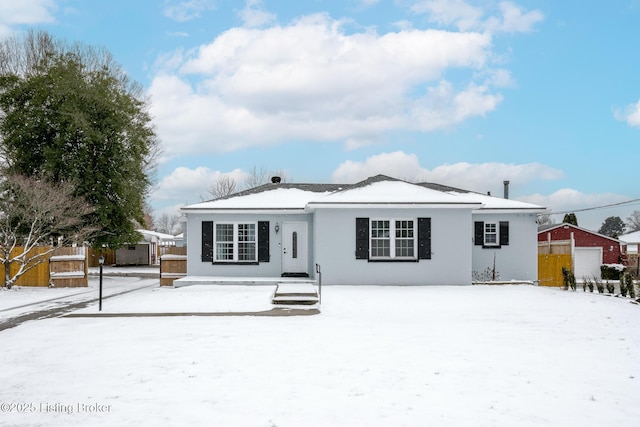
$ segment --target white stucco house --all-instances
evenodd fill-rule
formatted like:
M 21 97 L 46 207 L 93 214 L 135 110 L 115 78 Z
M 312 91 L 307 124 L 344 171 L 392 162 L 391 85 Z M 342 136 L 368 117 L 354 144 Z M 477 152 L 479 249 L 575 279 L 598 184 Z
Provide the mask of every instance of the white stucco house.
M 316 184 L 270 183 L 223 198 L 184 207 L 182 211 L 186 218 L 187 280 L 191 277 L 316 277 L 316 264 L 321 266 L 323 284 L 348 285 L 453 285 L 471 284 L 474 274 L 495 267 L 501 280 L 537 280 L 537 231 L 536 216 L 546 208 L 531 204 L 467 191 L 431 183 L 412 183 L 379 175 L 355 184 Z

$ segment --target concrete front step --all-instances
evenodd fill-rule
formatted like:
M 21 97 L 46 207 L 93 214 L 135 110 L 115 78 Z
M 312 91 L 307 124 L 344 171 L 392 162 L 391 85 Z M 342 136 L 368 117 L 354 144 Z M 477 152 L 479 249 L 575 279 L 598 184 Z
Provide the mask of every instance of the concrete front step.
M 317 304 L 319 299 L 315 286 L 308 283 L 279 283 L 277 286 L 272 299 L 272 304 L 287 305 L 312 305 Z
M 279 296 L 277 297 L 273 297 L 272 304 L 279 305 L 313 305 L 318 303 L 318 297 L 295 297 Z

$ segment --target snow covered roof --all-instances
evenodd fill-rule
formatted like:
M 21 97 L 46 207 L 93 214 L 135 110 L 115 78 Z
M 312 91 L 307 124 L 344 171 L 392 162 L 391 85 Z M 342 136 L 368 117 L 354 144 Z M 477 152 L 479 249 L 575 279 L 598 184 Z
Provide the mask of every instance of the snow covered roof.
M 175 236 L 168 234 L 149 230 L 139 229 L 135 231 L 137 231 L 143 235 L 145 239 L 148 239 L 152 237 L 157 239 L 160 240 L 174 240 Z
M 635 244 L 640 243 L 640 231 L 637 231 L 633 232 L 618 236 L 618 240 L 619 240 L 625 243 L 630 244 Z
M 538 226 L 538 234 L 548 232 L 555 229 L 560 228 L 579 230 L 586 233 L 606 239 L 614 241 L 620 244 L 620 240 L 585 228 L 574 225 L 569 223 L 564 222 L 559 224 L 549 224 Z
M 266 186 L 262 186 L 250 191 L 210 201 L 187 206 L 182 208 L 182 212 L 193 212 L 211 210 L 304 210 L 309 202 L 330 192 L 322 192 L 314 191 L 316 188 L 297 188 L 290 185 L 269 184 Z M 263 191 L 254 191 L 259 188 Z
M 543 207 L 527 203 L 490 196 L 433 183 L 411 183 L 382 175 L 378 175 L 354 184 L 313 184 L 271 183 L 221 198 L 184 207 L 182 211 L 188 213 L 211 211 L 282 210 L 297 210 L 316 209 L 326 207 L 361 207 L 370 205 L 401 206 L 428 205 L 432 207 L 458 207 L 471 209 L 475 212 L 497 210 L 512 210 L 536 212 L 544 211 Z
M 434 206 L 458 206 L 470 208 L 480 208 L 480 203 L 474 200 L 460 198 L 455 195 L 399 180 L 391 179 L 380 179 L 381 175 L 309 202 L 309 206 L 313 208 L 340 205 L 422 205 L 426 204 Z
M 449 194 L 454 194 L 461 198 L 478 202 L 483 204 L 481 210 L 533 210 L 542 212 L 547 209 L 541 206 L 533 204 L 510 199 L 506 199 L 473 192 L 461 192 L 457 190 L 455 191 L 450 191 Z

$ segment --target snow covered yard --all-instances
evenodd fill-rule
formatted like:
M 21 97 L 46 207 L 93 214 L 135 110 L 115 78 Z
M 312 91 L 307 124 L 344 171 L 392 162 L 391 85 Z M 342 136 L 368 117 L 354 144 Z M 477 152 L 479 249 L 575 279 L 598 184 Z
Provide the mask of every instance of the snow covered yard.
M 475 286 L 471 287 L 324 287 L 321 315 L 300 317 L 171 317 L 61 318 L 30 322 L 0 333 L 4 364 L 0 374 L 0 425 L 148 426 L 167 425 L 272 426 L 423 426 L 427 425 L 480 426 L 637 425 L 640 418 L 640 307 L 625 299 L 530 286 Z M 220 287 L 199 287 L 174 289 L 147 289 L 107 300 L 106 311 L 202 311 L 210 300 L 212 307 L 222 307 Z M 269 290 L 254 288 L 243 295 L 239 290 L 230 292 L 225 303 L 240 311 L 263 304 Z

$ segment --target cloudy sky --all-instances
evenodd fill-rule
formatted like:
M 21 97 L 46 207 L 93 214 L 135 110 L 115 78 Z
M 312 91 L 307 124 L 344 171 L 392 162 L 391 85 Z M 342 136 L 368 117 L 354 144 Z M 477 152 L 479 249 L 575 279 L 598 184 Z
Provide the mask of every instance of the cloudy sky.
M 145 87 L 164 153 L 151 203 L 157 214 L 212 197 L 207 193 L 214 181 L 227 174 L 240 182 L 252 168 L 283 171 L 290 181 L 351 183 L 379 173 L 410 180 L 431 181 L 501 196 L 503 180 L 511 180 L 510 197 L 543 205 L 555 212 L 576 211 L 581 226 L 597 230 L 607 216 L 626 217 L 640 206 L 640 0 L 613 0 L 606 2 L 539 0 L 494 1 L 490 0 L 141 0 L 88 2 L 80 0 L 0 0 L 0 39 L 32 28 L 43 29 L 64 39 L 107 48 L 130 75 Z M 583 210 L 613 204 L 617 207 Z

